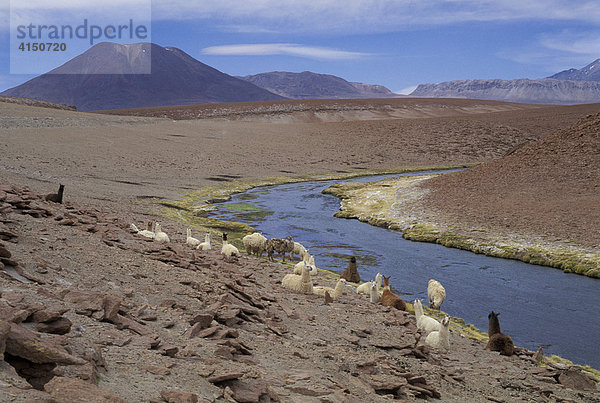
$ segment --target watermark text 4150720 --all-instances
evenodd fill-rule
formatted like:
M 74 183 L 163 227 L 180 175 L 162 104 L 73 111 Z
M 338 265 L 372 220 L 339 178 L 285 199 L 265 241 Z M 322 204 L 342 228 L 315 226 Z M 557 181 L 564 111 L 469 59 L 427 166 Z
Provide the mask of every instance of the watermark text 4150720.
M 104 0 L 101 9 L 95 0 L 83 0 L 76 2 L 51 2 L 36 0 L 25 1 L 19 0 L 11 0 L 10 20 L 11 54 L 11 74 L 39 74 L 47 72 L 65 74 L 150 74 L 150 47 L 147 43 L 151 42 L 151 0 L 132 0 L 125 2 L 113 0 Z M 118 52 L 130 59 L 135 58 L 135 62 L 119 65 L 107 65 L 97 70 L 90 70 L 81 63 L 69 63 L 70 60 L 88 51 L 102 43 L 101 52 Z M 96 55 L 101 50 L 95 49 Z

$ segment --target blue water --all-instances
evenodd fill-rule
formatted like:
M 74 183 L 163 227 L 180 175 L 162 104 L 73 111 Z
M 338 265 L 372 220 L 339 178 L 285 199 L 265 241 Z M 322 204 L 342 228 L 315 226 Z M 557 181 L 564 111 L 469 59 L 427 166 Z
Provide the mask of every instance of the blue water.
M 527 264 L 517 261 L 489 257 L 433 244 L 407 241 L 402 238 L 401 233 L 372 226 L 355 220 L 339 219 L 332 216 L 339 208 L 339 199 L 320 192 L 341 180 L 307 182 L 257 188 L 234 196 L 230 202 L 218 204 L 215 217 L 249 224 L 268 237 L 283 237 L 291 235 L 314 255 L 317 267 L 340 272 L 347 267 L 350 256 L 356 256 L 362 281 L 373 279 L 377 272 L 391 276 L 391 287 L 406 300 L 411 301 L 418 297 L 427 304 L 426 290 L 429 278 L 434 278 L 444 285 L 447 296 L 441 309 L 453 316 L 459 317 L 487 332 L 487 316 L 490 311 L 500 312 L 500 322 L 503 333 L 510 335 L 517 346 L 535 350 L 542 344 L 546 355 L 557 354 L 574 362 L 600 368 L 600 280 L 573 274 L 566 274 L 557 269 Z M 253 204 L 273 214 L 257 218 L 254 214 L 228 211 L 227 204 L 240 202 Z M 356 178 L 348 180 L 364 182 L 383 179 L 387 175 Z

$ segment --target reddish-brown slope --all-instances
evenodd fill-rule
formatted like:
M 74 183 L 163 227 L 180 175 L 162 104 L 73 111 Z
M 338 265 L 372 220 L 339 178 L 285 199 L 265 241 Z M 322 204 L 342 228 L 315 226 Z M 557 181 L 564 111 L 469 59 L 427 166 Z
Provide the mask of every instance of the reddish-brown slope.
M 458 221 L 470 225 L 500 228 L 508 231 L 548 236 L 552 239 L 574 241 L 583 245 L 600 246 L 600 113 L 586 117 L 570 128 L 560 130 L 549 136 L 521 147 L 501 158 L 465 171 L 436 178 L 428 182 L 427 186 L 433 190 L 425 201 L 429 206 L 438 208 L 454 217 Z

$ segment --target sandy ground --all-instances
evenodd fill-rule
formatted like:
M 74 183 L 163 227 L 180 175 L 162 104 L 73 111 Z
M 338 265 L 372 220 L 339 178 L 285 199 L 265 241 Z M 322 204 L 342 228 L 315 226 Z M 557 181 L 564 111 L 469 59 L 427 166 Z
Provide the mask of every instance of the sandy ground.
M 425 202 L 425 206 L 436 208 L 468 228 L 482 224 L 487 228 L 533 236 L 542 235 L 552 240 L 600 249 L 600 148 L 600 113 L 585 116 L 575 125 L 551 134 L 538 141 L 524 145 L 505 157 L 473 168 L 469 170 L 434 179 L 424 185 L 431 190 Z
M 78 113 L 0 103 L 0 135 L 1 167 L 4 177 L 16 183 L 26 183 L 40 193 L 54 191 L 59 182 L 66 185 L 66 193 L 76 202 L 109 204 L 114 209 L 131 209 L 140 198 L 152 196 L 174 199 L 191 189 L 233 178 L 255 178 L 277 175 L 290 176 L 310 173 L 357 172 L 363 169 L 380 170 L 419 166 L 441 166 L 480 162 L 500 156 L 519 144 L 547 135 L 557 127 L 567 127 L 583 114 L 595 110 L 595 106 L 559 107 L 544 108 L 485 101 L 444 100 L 428 106 L 428 117 L 378 120 L 357 120 L 353 112 L 347 112 L 340 101 L 334 102 L 347 119 L 339 122 L 301 121 L 303 112 L 289 123 L 278 123 L 281 113 L 261 113 L 259 121 L 239 120 L 236 114 L 230 121 L 221 113 L 219 119 L 184 120 L 180 121 Z M 432 100 L 402 100 L 392 100 L 397 110 L 422 109 L 421 105 Z
M 23 282 L 13 275 L 0 275 L 0 312 L 10 323 L 9 341 L 34 328 L 64 356 L 80 365 L 36 365 L 18 360 L 23 375 L 43 381 L 50 371 L 69 379 L 54 378 L 44 392 L 33 390 L 12 368 L 1 361 L 0 401 L 45 400 L 70 401 L 60 390 L 85 392 L 101 401 L 115 401 L 115 395 L 128 401 L 192 401 L 190 395 L 169 399 L 171 391 L 193 392 L 201 401 L 380 401 L 440 396 L 443 401 L 600 401 L 599 391 L 578 391 L 565 385 L 567 368 L 536 368 L 529 353 L 507 358 L 484 349 L 485 344 L 461 337 L 453 325 L 449 352 L 421 348 L 414 316 L 370 303 L 363 297 L 349 292 L 331 305 L 314 296 L 292 293 L 278 286 L 290 267 L 244 256 L 227 260 L 216 251 L 196 252 L 183 243 L 184 223 L 161 221 L 165 230 L 173 236 L 170 245 L 160 245 L 128 232 L 129 223 L 156 218 L 145 202 L 148 196 L 177 199 L 187 191 L 235 178 L 395 169 L 408 166 L 441 166 L 487 161 L 505 154 L 518 145 L 570 125 L 598 106 L 530 107 L 498 102 L 439 100 L 424 117 L 358 121 L 339 106 L 343 118 L 304 119 L 298 116 L 281 122 L 281 112 L 253 113 L 251 119 L 220 112 L 218 119 L 179 120 L 77 113 L 0 103 L 0 167 L 3 193 L 2 213 L 3 247 L 11 256 L 1 259 L 7 270 L 16 267 L 31 279 Z M 55 191 L 58 183 L 66 184 L 64 207 L 47 203 L 36 196 Z M 72 324 L 62 337 L 41 331 L 51 325 Z M 394 108 L 415 108 L 424 101 L 395 100 Z M 313 282 L 333 286 L 335 280 L 322 272 Z M 99 387 L 113 395 L 101 400 L 97 390 L 89 389 L 98 379 Z M 68 383 L 81 378 L 88 386 Z

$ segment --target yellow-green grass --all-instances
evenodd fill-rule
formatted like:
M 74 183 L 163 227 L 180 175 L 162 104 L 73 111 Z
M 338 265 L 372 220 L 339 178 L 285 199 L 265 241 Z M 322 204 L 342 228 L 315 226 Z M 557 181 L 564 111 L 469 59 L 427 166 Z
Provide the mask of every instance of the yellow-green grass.
M 198 231 L 210 232 L 214 237 L 219 237 L 224 232 L 228 233 L 228 240 L 238 247 L 242 247 L 241 239 L 244 235 L 254 232 L 253 228 L 243 223 L 229 222 L 209 217 L 209 212 L 215 208 L 214 204 L 230 200 L 232 195 L 244 192 L 250 189 L 258 187 L 310 181 L 339 179 L 341 180 L 361 176 L 392 174 L 430 170 L 447 170 L 467 167 L 472 165 L 465 165 L 430 167 L 426 166 L 418 167 L 407 167 L 391 170 L 382 171 L 368 170 L 358 170 L 354 171 L 294 176 L 275 176 L 258 179 L 244 179 L 225 181 L 221 182 L 217 185 L 206 186 L 186 193 L 178 200 L 151 199 L 151 204 L 157 208 L 160 215 L 168 219 L 180 222 Z M 237 203 L 227 208 L 231 210 L 253 212 L 259 215 L 270 213 L 253 207 L 250 203 Z M 253 197 L 244 197 L 245 201 Z
M 508 239 L 504 236 L 487 231 L 470 230 L 467 235 L 465 231 L 452 227 L 443 221 L 450 222 L 439 218 L 421 218 L 422 212 L 412 214 L 411 209 L 426 192 L 418 185 L 433 175 L 425 175 L 418 177 L 389 178 L 381 181 L 364 183 L 340 183 L 327 188 L 322 192 L 339 197 L 341 201 L 341 210 L 334 215 L 340 218 L 354 218 L 373 225 L 401 231 L 405 239 L 423 242 L 429 242 L 495 257 L 514 259 L 533 264 L 548 266 L 594 278 L 600 278 L 600 252 L 572 244 L 567 246 L 517 234 Z

